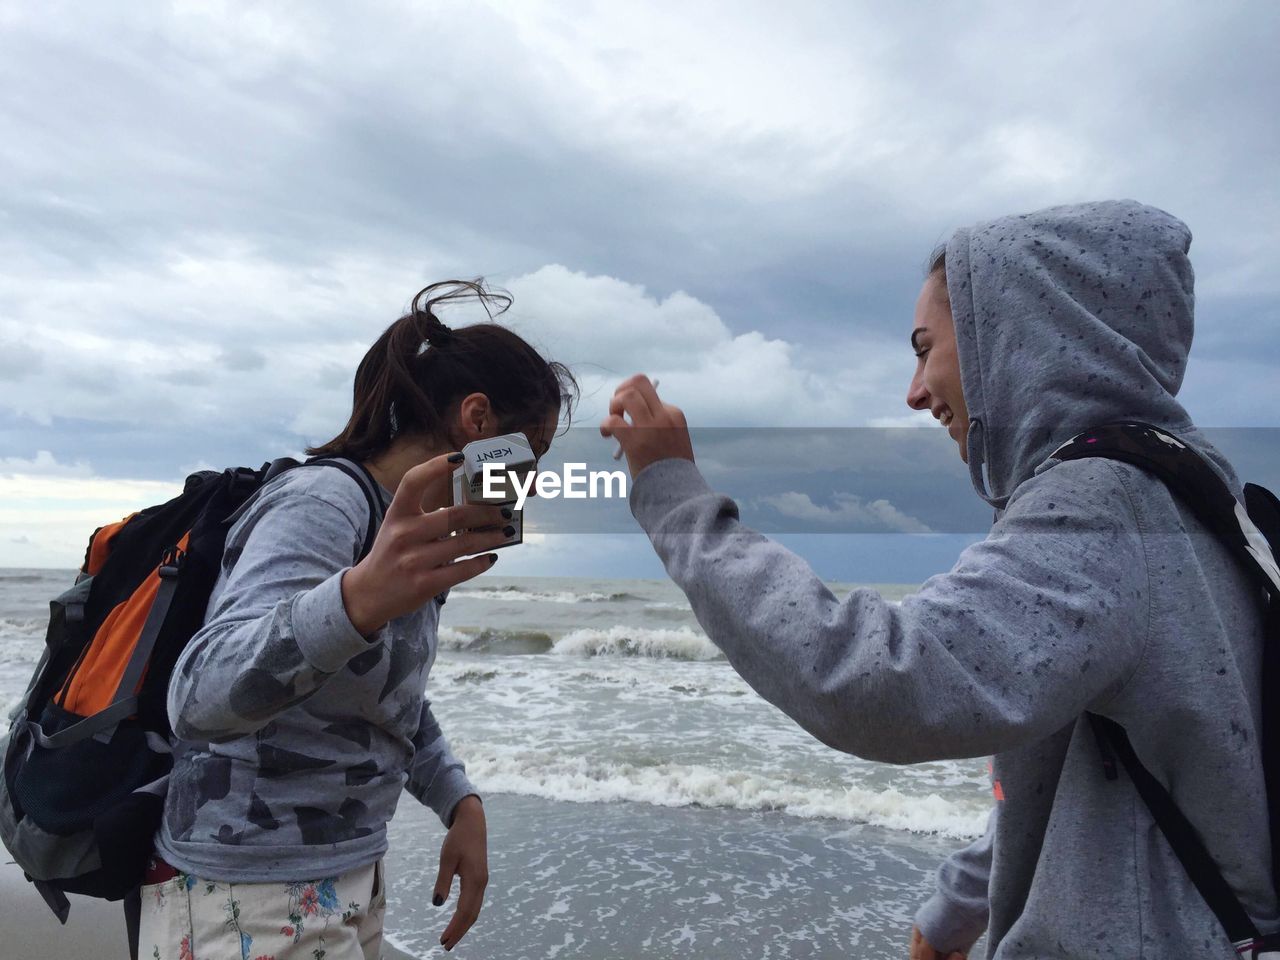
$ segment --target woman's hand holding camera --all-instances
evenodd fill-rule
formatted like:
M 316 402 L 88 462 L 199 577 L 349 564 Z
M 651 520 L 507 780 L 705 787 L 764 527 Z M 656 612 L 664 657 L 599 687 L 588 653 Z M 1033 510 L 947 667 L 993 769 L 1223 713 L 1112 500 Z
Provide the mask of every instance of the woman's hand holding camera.
M 489 569 L 498 557 L 482 552 L 506 543 L 510 510 L 496 506 L 473 504 L 449 507 L 452 471 L 462 454 L 440 455 L 407 471 L 398 487 L 369 554 L 343 576 L 342 595 L 349 619 L 361 634 L 368 637 L 391 620 L 418 609 L 436 595 Z

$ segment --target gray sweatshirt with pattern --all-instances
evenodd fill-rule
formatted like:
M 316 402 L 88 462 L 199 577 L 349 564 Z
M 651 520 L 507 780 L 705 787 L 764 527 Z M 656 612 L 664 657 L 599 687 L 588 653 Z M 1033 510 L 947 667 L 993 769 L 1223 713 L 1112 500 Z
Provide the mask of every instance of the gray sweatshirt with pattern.
M 291 470 L 264 487 L 232 526 L 204 624 L 177 662 L 169 692 L 169 713 L 175 736 L 175 762 L 156 849 L 174 867 L 205 879 L 246 882 L 297 880 L 337 875 L 378 860 L 386 850 L 386 827 L 404 787 L 448 824 L 459 799 L 476 792 L 450 749 L 424 697 L 426 678 L 435 657 L 440 600 L 394 620 L 367 640 L 352 627 L 341 598 L 341 578 L 358 558 L 369 520 L 367 499 L 357 482 L 335 467 L 315 466 Z
M 990 956 L 999 960 L 1229 958 L 1236 954 L 1127 779 L 1107 780 L 1086 710 L 1122 723 L 1145 766 L 1168 787 L 1260 927 L 1273 929 L 1278 921 L 1259 751 L 1262 626 L 1257 593 L 1218 542 L 1158 480 L 1130 465 L 1102 460 L 1054 461 L 1051 452 L 1080 430 L 1114 419 L 1146 419 L 1186 439 L 1207 456 L 1239 493 L 1231 468 L 1200 435 L 1177 400 L 1192 332 L 1192 282 L 1186 225 L 1160 211 L 1128 201 L 1057 208 L 959 230 L 947 246 L 947 271 L 964 391 L 972 422 L 969 444 L 977 489 L 999 512 L 988 537 L 897 607 L 864 588 L 838 601 L 802 559 L 741 523 L 735 502 L 709 488 L 693 462 L 665 459 L 641 471 L 631 490 L 631 508 L 711 639 L 757 691 L 830 746 L 875 760 L 897 763 L 992 755 L 1000 799 L 988 841 L 949 864 L 927 921 L 945 949 L 967 948 L 987 926 Z

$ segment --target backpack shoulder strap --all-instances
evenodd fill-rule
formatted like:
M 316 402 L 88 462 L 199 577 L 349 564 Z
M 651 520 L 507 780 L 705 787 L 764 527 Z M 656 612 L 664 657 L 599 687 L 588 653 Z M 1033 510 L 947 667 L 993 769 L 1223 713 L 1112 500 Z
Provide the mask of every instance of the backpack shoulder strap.
M 291 458 L 280 458 L 265 464 L 254 474 L 258 488 L 224 521 L 228 525 L 234 524 L 251 506 L 258 492 L 269 482 L 287 471 L 308 466 L 330 466 L 340 470 L 358 484 L 365 497 L 369 512 L 369 520 L 358 559 L 363 559 L 371 548 L 385 513 L 379 485 L 363 465 L 351 459 L 337 457 L 313 458 L 301 463 Z
M 1244 504 L 1237 500 L 1219 474 L 1194 450 L 1169 432 L 1144 422 L 1124 421 L 1101 426 L 1075 436 L 1051 455 L 1051 459 L 1066 460 L 1100 457 L 1126 462 L 1152 473 L 1203 522 L 1261 587 L 1267 636 L 1264 645 L 1262 687 L 1264 691 L 1262 745 L 1264 758 L 1278 747 L 1269 741 L 1276 735 L 1280 699 L 1268 692 L 1280 678 L 1280 579 L 1271 545 L 1280 545 L 1280 501 L 1267 489 L 1247 483 Z M 1108 779 L 1116 779 L 1115 759 L 1119 759 L 1180 863 L 1233 942 L 1260 941 L 1260 934 L 1194 828 L 1174 802 L 1167 789 L 1142 765 L 1122 725 L 1094 714 L 1087 714 L 1095 733 Z M 1273 763 L 1266 768 L 1267 799 L 1273 835 L 1280 824 L 1280 769 Z M 1273 875 L 1280 862 L 1273 845 Z
M 359 556 L 360 561 L 368 555 L 385 514 L 380 488 L 377 482 L 363 465 L 355 460 L 339 457 L 326 457 L 306 461 L 302 466 L 327 465 L 339 469 L 357 482 L 365 495 L 369 511 L 368 525 Z
M 1146 806 L 1197 890 L 1215 915 L 1233 943 L 1260 938 L 1260 933 L 1221 872 L 1196 830 L 1177 806 L 1168 791 L 1140 762 L 1123 727 L 1115 721 L 1090 713 L 1088 717 L 1097 738 L 1109 779 L 1116 779 L 1113 756 L 1121 762 Z
M 1280 602 L 1280 575 L 1268 539 L 1251 518 L 1251 511 L 1235 497 L 1222 478 L 1195 450 L 1165 430 L 1140 421 L 1122 421 L 1109 424 L 1078 434 L 1050 455 L 1051 460 L 1071 460 L 1098 457 L 1123 461 L 1152 473 L 1201 520 L 1259 582 L 1275 602 Z M 1249 484 L 1245 496 L 1261 506 L 1268 497 L 1274 505 L 1276 497 L 1264 488 Z M 1280 527 L 1280 512 L 1266 511 L 1269 516 L 1277 518 L 1276 525 Z

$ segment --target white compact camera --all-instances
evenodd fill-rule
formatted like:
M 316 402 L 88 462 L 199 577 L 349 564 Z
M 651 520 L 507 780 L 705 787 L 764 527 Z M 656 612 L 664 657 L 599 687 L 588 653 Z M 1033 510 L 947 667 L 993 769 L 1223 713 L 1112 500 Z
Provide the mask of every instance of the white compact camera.
M 515 533 L 499 546 L 507 546 L 521 543 L 523 539 L 523 511 L 515 507 L 518 500 L 516 480 L 527 484 L 527 477 L 536 470 L 536 459 L 528 440 L 523 434 L 515 433 L 472 442 L 462 447 L 463 461 L 452 473 L 453 505 L 486 504 L 509 507 L 513 517 L 506 523 L 515 528 Z

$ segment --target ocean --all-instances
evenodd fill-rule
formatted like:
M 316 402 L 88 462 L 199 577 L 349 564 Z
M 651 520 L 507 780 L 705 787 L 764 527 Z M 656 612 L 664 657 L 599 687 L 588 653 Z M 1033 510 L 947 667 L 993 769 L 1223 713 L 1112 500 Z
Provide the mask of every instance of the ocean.
M 945 855 L 982 831 L 991 802 L 985 760 L 947 761 L 900 767 L 873 763 L 831 751 L 757 696 L 733 671 L 699 628 L 681 592 L 667 581 L 486 577 L 452 591 L 442 614 L 441 649 L 426 690 L 435 714 L 486 800 L 492 874 L 481 919 L 456 951 L 459 956 L 622 958 L 688 955 L 711 958 L 905 957 L 914 909 L 931 891 L 933 870 Z M 437 940 L 452 908 L 430 906 L 443 828 L 406 793 L 391 827 L 389 941 L 413 957 L 444 956 Z M 75 578 L 70 571 L 0 570 L 0 707 L 7 712 L 19 699 L 41 651 L 49 601 Z M 901 600 L 913 586 L 878 585 L 886 599 Z M 831 584 L 838 596 L 854 587 Z

